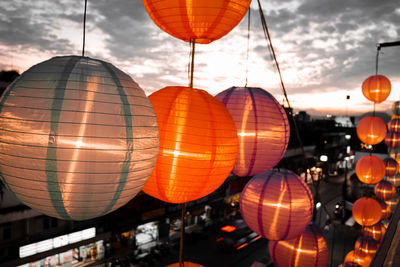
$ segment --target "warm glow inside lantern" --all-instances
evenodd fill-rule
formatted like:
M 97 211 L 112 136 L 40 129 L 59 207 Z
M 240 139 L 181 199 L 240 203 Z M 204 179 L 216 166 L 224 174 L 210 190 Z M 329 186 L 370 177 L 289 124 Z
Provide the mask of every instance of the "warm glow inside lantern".
M 20 78 L 9 87 L 1 100 L 0 137 L 0 165 L 5 184 L 25 204 L 47 215 L 69 220 L 82 220 L 100 216 L 112 211 L 125 204 L 139 192 L 152 172 L 158 153 L 158 132 L 155 112 L 144 92 L 130 77 L 109 63 L 85 57 L 72 56 L 53 58 L 32 67 L 22 74 Z
M 381 200 L 377 201 L 379 202 L 382 208 L 382 215 L 381 220 L 385 220 L 389 218 L 391 215 L 391 210 L 390 206 L 386 204 L 387 203 Z
M 247 184 L 242 192 L 240 202 L 240 208 L 243 219 L 252 230 L 262 236 L 270 240 L 285 240 L 294 238 L 302 233 L 312 217 L 313 209 L 313 201 L 311 193 L 307 185 L 294 173 L 288 170 L 282 169 L 273 169 L 254 176 Z
M 385 165 L 385 176 L 393 176 L 397 174 L 399 170 L 399 166 L 396 160 L 392 158 L 388 157 L 390 158 L 386 158 L 383 160 Z
M 396 132 L 400 132 L 400 119 L 398 118 L 394 118 L 390 120 L 387 126 L 387 130 L 390 131 Z
M 232 116 L 238 130 L 239 144 L 239 153 L 234 168 L 232 172 L 236 175 L 241 176 L 250 176 L 270 169 L 276 165 L 281 159 L 285 153 L 289 140 L 290 130 L 288 120 L 285 111 L 275 98 L 269 93 L 261 88 L 241 87 L 232 87 L 216 95 L 216 98 L 220 100 L 227 108 Z
M 271 258 L 274 263 L 274 266 L 281 267 L 285 267 L 289 266 L 294 267 L 327 267 L 329 260 L 329 250 L 325 239 L 320 229 L 316 225 L 310 224 L 306 228 L 302 234 L 293 239 L 288 240 L 272 241 L 269 242 L 269 253 Z
M 353 204 L 352 210 L 352 214 L 354 218 L 357 223 L 363 226 L 368 226 L 373 225 L 380 221 L 382 216 L 382 208 L 378 201 L 374 200 L 376 199 L 365 197 L 363 197 L 359 199 Z
M 385 175 L 386 170 L 384 162 L 378 157 L 376 156 L 364 156 L 357 162 L 356 167 L 356 173 L 359 180 L 364 183 L 369 184 L 375 184 L 382 180 Z
M 251 0 L 212 0 L 214 1 L 200 0 L 185 1 L 175 0 L 143 0 L 143 3 L 150 17 L 158 27 L 167 33 L 179 39 L 186 41 L 194 40 L 198 43 L 207 44 L 222 37 L 231 31 L 242 19 L 250 6 Z
M 362 85 L 362 91 L 364 95 L 367 99 L 376 103 L 378 103 L 382 102 L 387 99 L 391 91 L 391 85 L 390 80 L 386 77 L 382 75 L 374 75 L 369 77 L 365 80 L 364 81 Z
M 358 238 L 355 243 L 355 251 L 360 251 L 373 257 L 377 251 L 379 244 L 379 242 L 372 238 L 367 236 L 362 236 Z
M 221 102 L 203 90 L 185 87 L 166 87 L 149 96 L 156 112 L 160 135 L 160 152 L 155 169 L 143 189 L 144 192 L 163 201 L 173 203 L 182 203 L 200 198 L 213 192 L 221 185 L 228 176 L 232 169 L 236 159 L 238 148 L 238 141 L 236 127 L 229 112 Z
M 362 228 L 362 233 L 364 236 L 368 236 L 374 239 L 379 242 L 381 242 L 384 236 L 386 231 L 386 227 L 380 222 L 376 224 L 371 226 L 366 226 Z
M 396 189 L 393 184 L 387 181 L 381 180 L 383 181 L 381 181 L 375 185 L 374 192 L 378 199 L 383 200 L 389 200 L 395 197 L 396 195 Z
M 400 173 L 398 173 L 394 176 L 389 176 L 385 177 L 385 180 L 391 183 L 396 187 L 400 186 Z
M 400 132 L 390 131 L 389 131 L 384 139 L 385 144 L 390 148 L 400 148 Z
M 359 250 L 351 250 L 346 256 L 344 261 L 345 263 L 347 262 L 356 263 L 363 267 L 368 267 L 370 264 L 372 260 L 372 257 L 369 255 L 364 253 Z
M 205 266 L 196 263 L 190 262 L 185 261 L 183 265 L 181 266 L 186 267 L 203 267 Z M 180 266 L 179 262 L 165 266 L 168 267 L 180 267 Z
M 387 132 L 386 124 L 385 123 L 381 118 L 372 116 L 365 116 L 365 117 L 361 119 L 357 126 L 357 133 L 358 137 L 362 142 L 367 144 L 374 145 L 379 143 L 384 140 L 385 137 Z
M 394 211 L 394 210 L 397 206 L 399 202 L 399 199 L 397 195 L 395 197 L 389 200 L 386 200 L 385 202 L 390 208 L 393 213 Z

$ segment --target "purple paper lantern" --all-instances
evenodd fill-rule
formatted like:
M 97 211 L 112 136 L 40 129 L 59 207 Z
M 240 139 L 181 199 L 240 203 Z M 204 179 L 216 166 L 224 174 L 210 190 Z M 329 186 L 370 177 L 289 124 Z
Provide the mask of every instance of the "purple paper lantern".
M 384 140 L 385 144 L 390 148 L 400 148 L 400 132 L 390 131 L 388 131 L 386 136 Z
M 240 208 L 243 219 L 252 230 L 262 236 L 270 240 L 285 240 L 294 238 L 302 233 L 308 224 L 312 217 L 313 211 L 313 200 L 309 187 L 296 174 L 288 170 L 280 169 L 281 170 L 273 169 L 254 176 L 247 184 L 242 192 L 240 203 Z
M 388 130 L 388 131 L 399 132 L 400 132 L 400 119 L 394 118 L 389 121 L 387 126 Z
M 383 159 L 385 166 L 385 176 L 393 176 L 397 174 L 399 170 L 399 166 L 396 160 L 390 157 Z
M 216 95 L 216 98 L 220 100 L 227 108 L 232 116 L 237 128 L 239 140 L 239 151 L 235 165 L 232 172 L 238 176 L 250 176 L 270 169 L 276 165 L 282 158 L 286 150 L 289 140 L 290 130 L 288 120 L 285 111 L 275 98 L 269 93 L 261 88 L 241 87 L 232 87 Z

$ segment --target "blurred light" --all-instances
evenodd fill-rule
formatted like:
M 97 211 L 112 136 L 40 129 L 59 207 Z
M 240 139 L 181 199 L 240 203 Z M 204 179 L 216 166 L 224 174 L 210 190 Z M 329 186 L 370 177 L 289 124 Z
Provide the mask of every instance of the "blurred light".
M 350 140 L 351 139 L 351 135 L 345 135 L 345 139 Z
M 223 227 L 222 226 L 221 230 L 227 232 L 232 232 L 236 230 L 236 227 L 228 225 Z
M 346 148 L 346 153 L 349 154 L 351 150 L 351 148 L 352 147 L 348 146 Z
M 217 239 L 216 242 L 219 242 L 223 240 L 223 237 L 221 237 Z
M 316 206 L 316 209 L 319 209 L 321 207 L 321 203 L 319 202 L 317 202 L 315 206 Z
M 321 155 L 320 157 L 320 161 L 324 162 L 328 161 L 328 156 L 326 155 Z

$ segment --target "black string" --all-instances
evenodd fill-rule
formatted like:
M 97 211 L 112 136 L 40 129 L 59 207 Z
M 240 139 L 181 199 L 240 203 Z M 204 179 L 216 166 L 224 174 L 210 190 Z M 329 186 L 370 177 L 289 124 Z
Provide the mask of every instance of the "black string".
M 82 57 L 84 57 L 85 53 L 85 43 L 86 27 L 86 21 L 87 5 L 87 0 L 85 0 L 84 12 L 83 27 L 83 38 L 82 53 Z
M 378 66 L 379 56 L 380 50 L 380 46 L 377 46 L 376 62 L 376 75 L 378 75 Z
M 188 73 L 189 87 L 192 88 L 193 88 L 194 70 L 194 65 L 195 47 L 195 39 L 192 39 L 189 41 L 190 45 L 190 49 L 188 67 Z
M 247 46 L 246 63 L 246 75 L 245 86 L 243 87 L 247 87 L 248 81 L 248 72 L 249 54 L 250 38 L 250 34 L 251 16 L 251 9 L 249 6 L 248 13 L 248 27 L 247 42 Z

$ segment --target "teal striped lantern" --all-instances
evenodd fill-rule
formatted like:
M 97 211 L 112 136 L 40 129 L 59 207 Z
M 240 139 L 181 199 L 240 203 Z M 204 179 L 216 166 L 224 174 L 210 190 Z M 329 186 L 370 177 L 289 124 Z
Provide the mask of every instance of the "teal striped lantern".
M 104 215 L 124 205 L 138 193 L 146 182 L 154 167 L 158 153 L 158 130 L 155 112 L 144 92 L 129 76 L 112 65 L 102 61 L 80 56 L 66 56 L 53 58 L 32 67 L 21 75 L 16 81 L 9 86 L 0 101 L 0 174 L 2 180 L 21 202 L 34 209 L 47 215 L 68 220 L 84 220 Z

